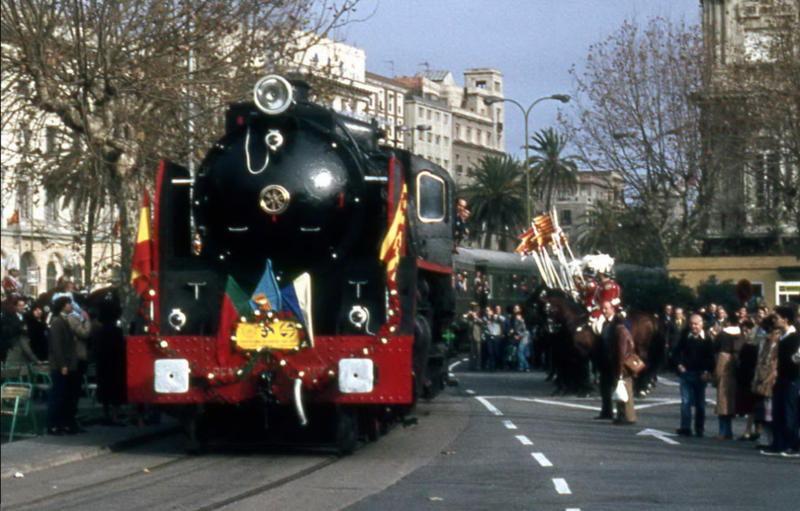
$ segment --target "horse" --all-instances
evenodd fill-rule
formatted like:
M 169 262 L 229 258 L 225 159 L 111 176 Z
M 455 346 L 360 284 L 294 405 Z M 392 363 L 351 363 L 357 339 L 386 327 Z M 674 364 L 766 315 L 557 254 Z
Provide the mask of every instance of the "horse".
M 568 392 L 583 395 L 588 394 L 592 387 L 589 378 L 589 362 L 594 343 L 593 334 L 581 327 L 586 324 L 586 311 L 566 294 L 561 291 L 540 287 L 535 294 L 530 297 L 527 303 L 528 308 L 535 310 L 539 319 L 539 341 L 544 343 L 548 356 L 550 374 L 548 380 L 555 378 L 556 393 Z
M 566 335 L 566 345 L 562 350 L 562 355 L 566 355 L 566 361 L 570 367 L 561 368 L 567 380 L 573 385 L 577 383 L 582 390 L 587 388 L 586 382 L 588 378 L 588 362 L 591 360 L 597 364 L 598 344 L 598 337 L 592 330 L 589 323 L 589 316 L 584 307 L 565 292 L 555 289 L 548 289 L 543 292 L 542 298 L 548 313 L 556 322 L 561 324 Z M 656 366 L 661 361 L 658 348 L 659 323 L 655 315 L 642 311 L 632 311 L 627 314 L 626 321 L 629 325 L 637 353 L 647 367 L 636 380 L 635 391 L 640 394 L 646 394 L 655 382 Z

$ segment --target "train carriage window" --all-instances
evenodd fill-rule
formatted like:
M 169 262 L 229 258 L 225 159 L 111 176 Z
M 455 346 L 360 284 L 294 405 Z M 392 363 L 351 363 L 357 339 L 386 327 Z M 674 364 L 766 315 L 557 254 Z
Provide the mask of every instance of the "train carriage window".
M 442 222 L 445 217 L 445 202 L 446 204 L 445 184 L 444 180 L 426 171 L 424 171 L 417 175 L 417 212 L 419 220 L 425 223 L 431 223 Z

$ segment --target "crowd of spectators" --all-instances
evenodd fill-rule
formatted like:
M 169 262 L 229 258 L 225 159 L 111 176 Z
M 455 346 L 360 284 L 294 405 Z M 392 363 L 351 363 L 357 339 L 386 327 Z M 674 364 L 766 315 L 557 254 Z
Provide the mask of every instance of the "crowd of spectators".
M 118 324 L 121 314 L 118 302 L 112 298 L 111 291 L 105 295 L 90 297 L 86 291 L 78 288 L 70 279 L 62 279 L 55 289 L 36 297 L 27 297 L 13 289 L 3 297 L 0 322 L 2 326 L 2 366 L 24 383 L 32 381 L 38 372 L 49 376 L 48 405 L 47 432 L 51 435 L 78 434 L 84 431 L 79 422 L 78 403 L 89 377 L 96 378 L 96 397 L 104 409 L 104 424 L 111 426 L 125 426 L 121 412 L 126 397 L 125 343 L 122 330 Z
M 466 318 L 474 328 L 474 335 L 480 339 L 480 368 L 487 371 L 506 370 L 514 370 L 528 373 L 531 369 L 531 349 L 533 337 L 526 323 L 523 313 L 523 307 L 519 304 L 508 306 L 505 311 L 501 305 L 479 307 L 478 303 L 473 303 L 473 309 L 467 313 Z
M 800 323 L 796 304 L 786 304 L 770 309 L 762 306 L 752 312 L 741 306 L 730 313 L 722 306 L 713 303 L 687 314 L 679 307 L 666 306 L 661 321 L 665 339 L 666 360 L 679 375 L 681 391 L 681 423 L 677 433 L 684 436 L 704 436 L 705 424 L 706 389 L 709 383 L 715 388 L 715 412 L 718 417 L 719 429 L 715 439 L 757 442 L 756 446 L 763 455 L 800 458 L 800 334 Z M 734 434 L 735 417 L 745 418 L 744 429 L 739 437 Z

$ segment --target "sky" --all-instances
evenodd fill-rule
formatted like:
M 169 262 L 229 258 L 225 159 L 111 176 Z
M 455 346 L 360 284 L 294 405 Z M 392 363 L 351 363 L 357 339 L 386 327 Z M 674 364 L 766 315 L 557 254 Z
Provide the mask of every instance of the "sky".
M 574 86 L 569 71 L 573 64 L 580 68 L 588 55 L 589 45 L 607 39 L 626 19 L 643 22 L 656 15 L 698 24 L 700 19 L 700 0 L 363 0 L 355 16 L 362 18 L 375 11 L 368 19 L 347 26 L 332 34 L 333 38 L 364 49 L 367 56 L 367 70 L 385 76 L 412 76 L 424 69 L 426 61 L 431 69 L 452 70 L 457 83 L 463 86 L 463 70 L 470 68 L 491 67 L 503 72 L 505 97 L 515 99 L 526 107 L 538 98 L 555 94 L 570 94 Z M 506 110 L 506 151 L 521 157 L 524 134 L 523 117 L 518 108 L 509 105 Z M 530 116 L 530 133 L 556 124 L 559 101 L 543 101 L 536 106 Z

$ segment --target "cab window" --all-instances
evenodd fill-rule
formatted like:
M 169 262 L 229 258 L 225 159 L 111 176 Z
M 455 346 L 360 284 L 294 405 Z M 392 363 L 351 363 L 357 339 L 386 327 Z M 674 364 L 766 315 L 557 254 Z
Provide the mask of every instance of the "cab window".
M 433 223 L 443 221 L 445 217 L 445 205 L 446 201 L 445 186 L 444 180 L 426 171 L 424 171 L 417 175 L 417 212 L 419 220 L 425 223 Z

